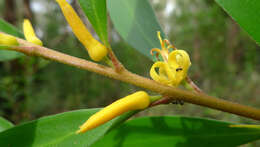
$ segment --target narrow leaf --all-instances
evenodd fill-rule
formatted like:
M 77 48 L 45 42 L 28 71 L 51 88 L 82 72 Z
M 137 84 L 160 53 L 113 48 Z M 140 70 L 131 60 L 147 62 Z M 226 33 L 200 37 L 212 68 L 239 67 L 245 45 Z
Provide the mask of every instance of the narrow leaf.
M 1 117 L 0 118 L 0 132 L 1 132 L 10 128 L 14 126 L 12 123 L 5 119 Z
M 128 147 L 133 146 L 143 146 L 154 147 L 158 146 L 163 147 L 175 146 L 182 147 L 192 146 L 207 147 L 229 147 L 236 146 L 260 139 L 260 130 L 252 128 L 238 128 L 230 127 L 231 123 L 213 120 L 204 119 L 200 118 L 196 118 L 177 116 L 175 117 L 166 116 L 162 117 L 147 117 L 135 119 L 127 122 L 123 124 L 118 128 L 113 130 L 109 133 L 103 138 L 96 142 L 93 147 L 112 146 Z
M 166 38 L 156 18 L 153 10 L 148 0 L 109 0 L 107 1 L 108 5 L 108 9 L 110 13 L 110 16 L 114 25 L 114 26 L 123 39 L 129 44 L 136 49 L 151 59 L 153 59 L 153 58 L 150 54 L 150 49 L 155 48 L 161 48 L 160 45 L 159 41 L 157 37 L 157 31 L 161 31 L 162 38 Z
M 216 1 L 234 20 L 255 40 L 260 46 L 260 31 L 259 27 L 260 21 L 259 17 L 260 15 L 260 1 L 258 0 L 216 0 Z
M 0 19 L 0 31 L 3 32 L 4 32 L 11 35 L 18 37 L 23 38 L 23 34 L 15 27 L 2 19 Z
M 107 28 L 107 15 L 106 4 L 106 0 L 79 0 L 79 3 L 86 16 L 87 16 L 90 22 L 94 28 L 96 32 L 100 38 L 100 39 L 104 44 L 108 45 Z
M 95 129 L 89 131 L 83 134 L 74 134 L 79 129 L 78 127 L 84 123 L 90 116 L 100 109 L 85 109 L 87 110 L 82 110 L 67 112 L 51 116 L 41 118 L 37 120 L 31 122 L 16 126 L 12 128 L 0 133 L 0 146 L 7 147 L 9 146 L 14 147 L 26 147 L 30 146 L 31 147 L 47 146 L 76 147 L 76 146 L 83 147 L 81 146 L 87 147 L 91 145 L 101 137 L 112 127 L 114 123 L 121 121 L 120 117 L 124 117 L 127 115 L 123 115 L 110 121 L 107 123 Z

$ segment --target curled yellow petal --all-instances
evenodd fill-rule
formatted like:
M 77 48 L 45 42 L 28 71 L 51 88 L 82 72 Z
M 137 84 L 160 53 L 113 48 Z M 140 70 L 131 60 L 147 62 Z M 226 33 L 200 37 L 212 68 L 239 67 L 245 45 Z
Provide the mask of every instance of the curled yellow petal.
M 189 56 L 187 52 L 183 50 L 178 50 L 180 49 L 176 50 L 175 50 L 170 53 L 168 61 L 169 65 L 174 65 L 178 64 L 179 66 L 185 70 L 188 70 L 189 66 L 190 68 L 191 62 Z
M 144 109 L 149 106 L 150 102 L 150 100 L 149 96 L 146 92 L 142 91 L 140 91 L 135 93 L 134 93 L 118 100 L 101 110 L 90 117 L 80 128 L 77 132 L 78 133 L 83 133 L 87 131 L 97 127 L 120 115 L 131 110 L 135 110 Z
M 107 55 L 107 48 L 102 44 L 94 38 L 85 26 L 83 22 L 82 22 L 80 18 L 71 6 L 66 0 L 56 0 L 60 7 L 68 23 L 72 29 L 73 32 L 78 39 L 84 46 L 87 50 L 92 60 L 97 61 L 99 61 L 104 58 L 103 57 Z
M 169 56 L 168 63 L 171 68 L 176 71 L 175 81 L 176 82 L 172 84 L 178 86 L 179 85 L 181 81 L 185 78 L 186 78 L 188 70 L 191 64 L 189 56 L 187 52 L 183 50 L 175 50 L 171 52 Z
M 24 19 L 23 25 L 23 29 L 24 35 L 27 41 L 41 46 L 43 45 L 41 40 L 38 38 L 37 37 L 35 34 L 34 30 L 31 23 L 28 19 Z
M 17 39 L 13 36 L 7 34 L 1 33 L 0 34 L 0 45 L 9 46 L 13 46 L 18 45 Z
M 167 63 L 159 61 L 154 63 L 150 70 L 150 75 L 152 79 L 160 83 L 168 85 L 172 83 L 175 79 L 175 71 L 170 68 Z M 159 75 L 158 72 L 156 70 L 156 68 L 159 68 Z

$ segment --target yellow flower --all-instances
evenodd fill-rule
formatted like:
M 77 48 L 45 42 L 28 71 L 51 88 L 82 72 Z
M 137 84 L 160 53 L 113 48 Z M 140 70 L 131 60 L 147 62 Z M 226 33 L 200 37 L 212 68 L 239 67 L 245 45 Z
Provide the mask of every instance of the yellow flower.
M 35 34 L 34 30 L 31 23 L 28 19 L 24 19 L 23 25 L 23 29 L 24 35 L 27 41 L 32 43 L 38 45 L 42 46 L 43 45 L 41 40 L 38 38 L 37 37 Z
M 143 91 L 139 91 L 139 92 L 134 93 L 118 100 L 106 107 L 101 110 L 90 117 L 80 128 L 77 132 L 78 133 L 83 133 L 87 131 L 97 127 L 120 115 L 131 110 L 137 110 L 144 109 L 148 107 L 150 103 L 150 99 L 148 94 L 147 93 Z
M 170 44 L 168 40 L 162 40 L 160 34 L 160 32 L 157 32 L 158 38 L 159 38 L 162 49 L 155 48 L 151 50 L 151 53 L 156 52 L 157 59 L 159 60 L 158 56 L 160 53 L 164 61 L 158 61 L 154 63 L 150 70 L 150 75 L 152 79 L 163 84 L 171 86 L 177 86 L 180 84 L 182 80 L 186 78 L 188 70 L 191 64 L 189 56 L 187 52 L 183 50 L 176 49 L 173 45 Z M 169 51 L 170 47 L 171 48 L 175 49 L 173 51 L 169 53 Z M 158 73 L 157 70 L 156 70 L 158 67 Z
M 18 45 L 17 39 L 13 36 L 7 34 L 1 33 L 0 34 L 0 45 L 9 46 Z
M 79 17 L 74 10 L 66 0 L 56 0 L 60 7 L 68 23 L 72 29 L 73 32 L 78 39 L 84 46 L 88 52 L 91 59 L 95 61 L 99 61 L 104 58 L 107 54 L 107 48 L 93 37 Z

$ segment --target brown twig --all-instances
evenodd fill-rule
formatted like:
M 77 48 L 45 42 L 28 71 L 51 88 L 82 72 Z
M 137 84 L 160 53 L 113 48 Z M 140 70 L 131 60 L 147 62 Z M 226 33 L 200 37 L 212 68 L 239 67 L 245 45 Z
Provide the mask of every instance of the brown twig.
M 198 93 L 203 93 L 203 91 L 193 82 L 189 76 L 186 76 L 186 80 L 191 87 Z
M 111 48 L 108 48 L 108 53 L 111 60 L 113 64 L 116 71 L 116 72 L 120 72 L 120 71 L 125 69 L 123 65 L 121 63 L 117 58 Z
M 43 47 L 39 46 L 33 45 L 19 38 L 18 40 L 20 44 L 26 46 L 14 47 L 10 49 L 32 56 L 38 56 L 65 64 L 73 66 L 82 69 L 97 73 L 108 77 L 128 83 L 159 93 L 162 95 L 166 95 L 173 99 L 178 99 L 187 102 L 223 111 L 253 119 L 260 120 L 260 110 L 256 108 L 251 107 L 235 103 L 217 98 L 201 93 L 195 93 L 168 86 L 159 83 L 150 79 L 137 75 L 126 70 L 121 70 L 121 72 L 117 72 L 113 69 L 109 67 L 105 66 L 92 62 L 65 54 Z M 29 46 L 31 47 L 24 47 Z
M 170 101 L 174 101 L 170 98 L 168 97 L 164 97 L 150 104 L 150 108 L 151 107 L 163 104 L 168 104 L 172 102 Z

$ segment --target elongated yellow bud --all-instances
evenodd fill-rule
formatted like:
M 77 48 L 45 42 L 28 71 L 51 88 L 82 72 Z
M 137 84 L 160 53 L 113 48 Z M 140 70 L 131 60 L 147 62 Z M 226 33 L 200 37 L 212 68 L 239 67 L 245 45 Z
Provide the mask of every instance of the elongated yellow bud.
M 66 0 L 56 0 L 60 7 L 68 23 L 72 29 L 73 32 L 78 39 L 84 46 L 87 50 L 91 59 L 95 61 L 99 61 L 104 57 L 107 55 L 107 48 L 93 37 L 90 32 L 89 32 L 80 18 L 74 10 Z
M 13 36 L 7 34 L 1 33 L 0 34 L 0 45 L 9 46 L 13 46 L 18 45 L 17 39 Z
M 97 127 L 120 115 L 131 110 L 136 110 L 143 109 L 149 106 L 150 102 L 150 100 L 149 96 L 146 92 L 142 91 L 140 91 L 135 93 L 134 93 L 116 101 L 98 112 L 91 116 L 80 128 L 77 132 L 78 133 L 83 133 L 87 131 Z
M 37 37 L 35 34 L 34 30 L 31 23 L 28 19 L 24 19 L 23 25 L 23 29 L 24 35 L 27 41 L 32 43 L 38 45 L 42 46 L 43 45 L 41 40 L 38 38 Z

